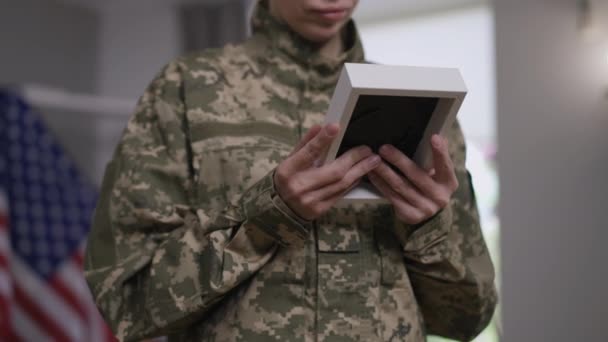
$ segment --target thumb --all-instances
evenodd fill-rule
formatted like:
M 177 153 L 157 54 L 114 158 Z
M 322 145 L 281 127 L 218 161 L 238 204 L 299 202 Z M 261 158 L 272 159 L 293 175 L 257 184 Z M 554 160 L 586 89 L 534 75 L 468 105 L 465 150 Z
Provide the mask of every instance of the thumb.
M 454 173 L 454 168 L 453 163 L 449 154 L 448 143 L 446 139 L 438 135 L 434 135 L 431 140 L 433 159 L 434 178 L 440 182 L 450 181 L 455 178 Z
M 292 151 L 290 155 L 290 156 L 297 152 L 298 151 L 317 135 L 321 131 L 322 127 L 321 125 L 316 124 L 311 127 L 300 140 L 296 145 Z

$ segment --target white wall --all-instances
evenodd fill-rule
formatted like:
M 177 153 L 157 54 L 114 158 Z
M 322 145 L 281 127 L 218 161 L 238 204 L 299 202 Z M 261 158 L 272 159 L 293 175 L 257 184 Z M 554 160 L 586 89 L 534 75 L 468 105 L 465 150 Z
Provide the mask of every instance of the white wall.
M 0 85 L 28 83 L 45 84 L 77 91 L 94 91 L 96 87 L 97 55 L 97 36 L 99 28 L 99 17 L 94 11 L 77 6 L 46 0 L 0 0 Z
M 485 238 L 498 269 L 498 219 L 495 214 L 498 197 L 498 182 L 495 169 L 490 162 L 496 147 L 495 124 L 495 75 L 493 11 L 489 5 L 477 2 L 473 5 L 466 5 L 458 9 L 450 8 L 446 10 L 409 14 L 387 20 L 383 17 L 372 20 L 357 21 L 368 60 L 385 64 L 452 67 L 459 68 L 468 86 L 469 92 L 458 116 L 467 137 L 467 167 L 472 174 L 479 206 L 482 226 Z M 475 341 L 497 341 L 494 327 L 489 327 Z
M 165 64 L 179 55 L 181 51 L 180 26 L 177 10 L 171 1 L 154 0 L 132 1 L 113 1 L 100 8 L 102 19 L 100 42 L 100 54 L 99 87 L 101 95 L 136 99 L 142 94 L 144 89 Z
M 358 26 L 368 60 L 385 64 L 454 67 L 459 68 L 467 84 L 469 92 L 458 116 L 466 135 L 468 143 L 467 166 L 472 173 L 480 206 L 483 226 L 487 240 L 497 235 L 498 224 L 495 210 L 498 194 L 496 173 L 487 160 L 492 159 L 496 146 L 496 136 L 494 32 L 493 10 L 488 4 L 477 4 L 458 8 L 424 13 L 420 15 L 412 14 L 387 20 L 382 17 L 357 21 Z
M 474 140 L 481 146 L 493 145 L 495 140 L 495 120 L 494 57 L 493 16 L 491 8 L 487 4 L 455 10 L 438 12 L 418 17 L 408 17 L 396 18 L 389 21 L 370 22 L 365 21 L 358 25 L 368 60 L 385 64 L 451 67 L 460 68 L 469 89 L 468 95 L 458 116 L 468 139 Z
M 363 23 L 383 21 L 388 21 L 396 19 L 401 19 L 405 16 L 424 16 L 430 13 L 443 12 L 452 9 L 457 9 L 474 5 L 478 6 L 490 2 L 487 0 L 360 0 L 354 16 L 358 23 Z
M 100 17 L 94 10 L 79 5 L 46 0 L 0 0 L 0 86 L 12 85 L 16 88 L 24 84 L 36 84 L 83 93 L 94 93 L 97 89 L 98 45 L 99 41 Z M 75 113 L 39 108 L 41 116 L 63 144 L 68 154 L 76 159 L 79 167 L 88 175 L 95 175 L 97 160 L 94 153 L 98 142 L 95 137 L 96 121 Z
M 96 139 L 95 160 L 91 177 L 100 184 L 106 163 L 110 158 L 137 100 L 151 81 L 159 72 L 163 66 L 181 53 L 180 25 L 176 6 L 172 1 L 156 0 L 131 0 L 129 1 L 108 1 L 98 6 L 101 19 L 98 80 L 99 95 L 132 101 L 133 107 L 125 110 L 124 116 L 98 116 L 95 120 L 95 133 Z
M 608 182 L 605 178 L 608 174 L 608 100 L 603 96 L 608 87 L 608 34 L 604 35 L 603 41 L 585 42 L 577 30 L 576 0 L 495 0 L 497 50 L 499 166 L 502 194 L 500 211 L 502 231 L 503 271 L 503 298 L 505 341 L 606 341 L 606 319 L 608 315 Z

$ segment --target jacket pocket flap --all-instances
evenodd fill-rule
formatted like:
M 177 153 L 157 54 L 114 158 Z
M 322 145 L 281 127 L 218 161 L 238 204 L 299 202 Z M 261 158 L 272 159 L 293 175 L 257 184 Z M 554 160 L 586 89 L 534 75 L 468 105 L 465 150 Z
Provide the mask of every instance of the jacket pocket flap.
M 358 252 L 360 249 L 360 239 L 357 227 L 358 223 L 355 213 L 347 208 L 342 209 L 333 209 L 326 215 L 317 222 L 317 232 L 318 248 L 319 252 Z

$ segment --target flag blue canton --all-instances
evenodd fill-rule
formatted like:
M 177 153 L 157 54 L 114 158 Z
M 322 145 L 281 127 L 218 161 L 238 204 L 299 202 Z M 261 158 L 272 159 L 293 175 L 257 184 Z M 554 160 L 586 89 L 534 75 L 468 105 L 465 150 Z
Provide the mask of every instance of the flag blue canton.
M 83 178 L 34 109 L 30 107 L 20 98 L 9 93 L 0 91 L 0 188 L 4 188 L 8 196 L 10 236 L 12 249 L 31 269 L 44 278 L 51 276 L 60 264 L 75 253 L 87 235 L 95 203 L 96 194 L 91 184 Z

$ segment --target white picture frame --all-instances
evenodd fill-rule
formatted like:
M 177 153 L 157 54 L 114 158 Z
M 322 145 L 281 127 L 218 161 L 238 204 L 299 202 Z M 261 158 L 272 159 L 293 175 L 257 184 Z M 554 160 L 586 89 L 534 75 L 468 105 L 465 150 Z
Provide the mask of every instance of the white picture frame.
M 332 123 L 338 123 L 341 129 L 338 135 L 329 148 L 323 163 L 328 163 L 336 159 L 352 116 L 359 100 L 365 95 L 378 96 L 391 96 L 413 98 L 430 98 L 435 100 L 432 111 L 412 158 L 417 164 L 426 169 L 432 168 L 432 155 L 430 140 L 433 134 L 444 135 L 446 129 L 452 125 L 467 93 L 467 88 L 459 70 L 452 68 L 422 67 L 412 66 L 393 66 L 372 64 L 345 63 L 331 100 L 325 119 L 325 124 Z M 345 195 L 342 202 L 368 202 L 387 201 L 369 184 L 362 183 Z

